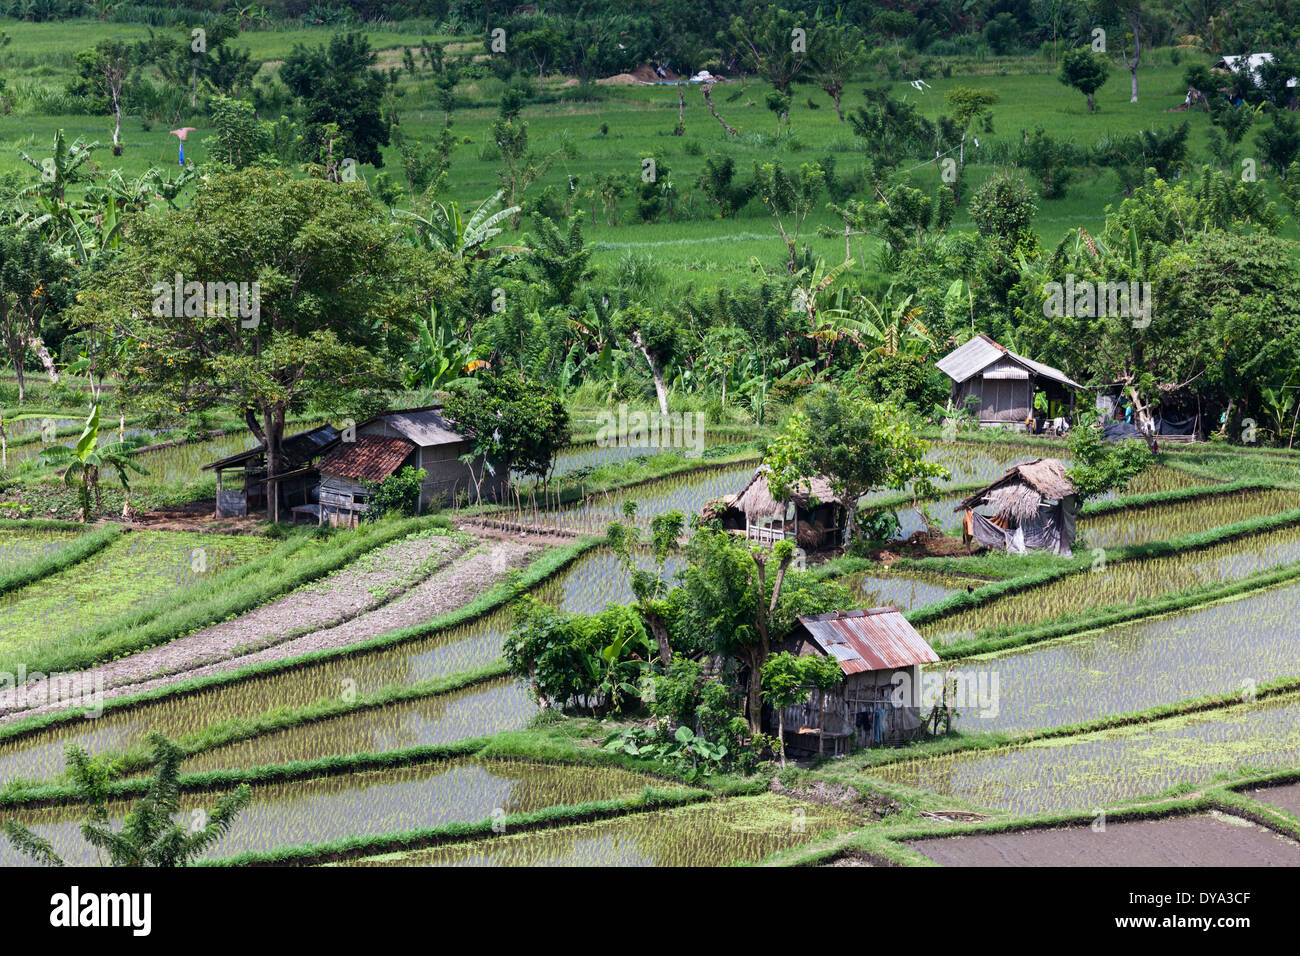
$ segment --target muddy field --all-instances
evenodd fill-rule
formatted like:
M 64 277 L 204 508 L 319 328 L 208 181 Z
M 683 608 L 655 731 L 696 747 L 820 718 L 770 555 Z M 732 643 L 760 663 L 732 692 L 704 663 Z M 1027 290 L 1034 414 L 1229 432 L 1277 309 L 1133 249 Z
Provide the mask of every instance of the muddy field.
M 1250 789 L 1241 792 L 1246 796 L 1285 811 L 1300 818 L 1300 782 L 1293 784 Z
M 1102 832 L 1083 826 L 910 841 L 907 845 L 932 860 L 946 866 L 1069 866 L 1073 867 L 1204 866 L 1300 866 L 1300 845 L 1266 828 L 1235 817 L 1213 814 L 1124 822 L 1110 822 Z

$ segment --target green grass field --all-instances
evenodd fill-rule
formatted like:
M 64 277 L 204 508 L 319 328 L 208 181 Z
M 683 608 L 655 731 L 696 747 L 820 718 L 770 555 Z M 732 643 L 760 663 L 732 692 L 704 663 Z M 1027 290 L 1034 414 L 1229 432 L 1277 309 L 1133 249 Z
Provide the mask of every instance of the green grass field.
M 525 108 L 531 147 L 539 156 L 554 156 L 550 170 L 526 194 L 534 199 L 549 185 L 563 198 L 572 178 L 585 185 L 603 173 L 639 174 L 643 158 L 657 156 L 677 190 L 678 218 L 640 224 L 630 199 L 623 199 L 618 226 L 588 209 L 587 239 L 599 269 L 610 271 L 629 253 L 653 257 L 666 293 L 728 285 L 750 275 L 755 256 L 770 268 L 780 263 L 784 249 L 762 204 L 753 199 L 734 220 L 717 220 L 695 182 L 710 152 L 725 152 L 735 159 L 739 176 L 747 177 L 753 163 L 779 160 L 789 166 L 834 157 L 837 177 L 849 175 L 862 164 L 850 125 L 839 123 L 829 97 L 811 86 L 796 87 L 789 132 L 776 139 L 775 118 L 763 103 L 767 85 L 753 80 L 719 84 L 712 95 L 720 114 L 742 135 L 730 138 L 707 111 L 698 87 L 686 87 L 685 136 L 671 135 L 677 120 L 676 86 L 596 86 L 593 100 L 582 98 L 549 76 L 541 88 L 546 100 Z M 914 103 L 932 120 L 945 110 L 944 94 L 956 86 L 986 87 L 1000 97 L 991 110 L 992 134 L 975 125 L 967 150 L 967 182 L 972 189 L 992 174 L 999 143 L 1010 143 L 1037 126 L 1080 147 L 1147 128 L 1190 123 L 1189 159 L 1208 162 L 1209 115 L 1203 112 L 1169 112 L 1184 99 L 1183 71 L 1203 56 L 1183 53 L 1176 65 L 1169 49 L 1146 53 L 1139 73 L 1141 101 L 1129 104 L 1127 72 L 1118 66 L 1097 96 L 1098 113 L 1088 114 L 1083 96 L 1057 81 L 1054 65 L 1045 58 L 954 61 L 951 77 L 933 76 L 920 91 L 901 79 L 890 84 L 891 95 Z M 112 135 L 109 116 L 37 114 L 22 108 L 32 86 L 63 89 L 72 72 L 72 56 L 105 35 L 144 39 L 147 29 L 123 23 L 34 24 L 0 20 L 0 28 L 15 39 L 0 55 L 18 109 L 0 119 L 0 171 L 32 172 L 17 154 L 20 148 L 39 156 L 60 128 L 69 136 L 107 143 Z M 496 191 L 499 164 L 489 132 L 504 83 L 488 77 L 461 85 L 454 120 L 454 134 L 467 141 L 454 152 L 448 197 L 471 207 Z M 1108 206 L 1123 199 L 1113 171 L 1082 169 L 1065 198 L 1041 201 L 1034 225 L 1045 245 L 1053 245 L 1073 226 L 1099 232 Z M 95 156 L 102 169 L 119 168 L 129 176 L 176 164 L 176 141 L 163 122 L 144 130 L 138 116 L 124 122 L 125 153 L 113 158 L 106 147 Z M 431 145 L 442 128 L 443 113 L 434 106 L 432 81 L 403 76 L 399 126 L 408 139 Z M 333 31 L 323 28 L 243 33 L 235 42 L 264 62 L 259 76 L 268 78 L 296 42 L 325 43 Z M 844 239 L 818 236 L 818 228 L 843 228 L 823 207 L 807 221 L 802 238 L 830 263 L 844 258 Z M 419 43 L 421 33 L 377 30 L 367 32 L 382 67 L 398 65 L 398 47 Z M 200 129 L 187 143 L 187 158 L 201 164 L 207 157 L 207 118 L 184 114 L 179 123 Z M 866 87 L 880 88 L 882 81 L 866 76 L 846 87 L 843 106 L 847 113 L 866 101 Z M 916 186 L 931 191 L 940 175 L 936 163 L 917 160 L 910 176 Z M 875 239 L 852 249 L 860 268 L 874 269 Z M 403 179 L 396 143 L 384 150 L 385 167 L 396 182 Z M 1251 156 L 1262 121 L 1246 135 L 1242 155 Z M 959 207 L 952 228 L 970 229 L 965 207 Z M 371 180 L 378 170 L 362 165 L 361 174 Z M 1287 222 L 1283 234 L 1298 235 L 1294 222 Z M 461 38 L 466 50 L 475 47 L 473 38 Z M 1261 178 L 1274 176 L 1260 161 Z

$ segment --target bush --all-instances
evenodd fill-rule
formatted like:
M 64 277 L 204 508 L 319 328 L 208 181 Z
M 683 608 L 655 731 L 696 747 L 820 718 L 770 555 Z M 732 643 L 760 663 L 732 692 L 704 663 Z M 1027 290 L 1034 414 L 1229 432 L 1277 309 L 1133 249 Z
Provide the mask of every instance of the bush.
M 423 469 L 416 469 L 408 465 L 379 483 L 365 483 L 366 487 L 373 493 L 368 508 L 363 514 L 363 520 L 374 521 L 389 514 L 407 517 L 415 516 L 419 507 L 421 484 L 427 477 L 427 472 Z

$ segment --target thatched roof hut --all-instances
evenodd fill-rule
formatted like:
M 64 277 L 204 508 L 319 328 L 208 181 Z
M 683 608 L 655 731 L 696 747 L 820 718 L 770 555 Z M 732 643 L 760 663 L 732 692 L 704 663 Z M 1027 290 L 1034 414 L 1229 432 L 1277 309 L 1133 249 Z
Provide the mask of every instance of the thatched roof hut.
M 828 477 L 814 476 L 797 481 L 786 500 L 777 500 L 770 489 L 767 466 L 761 466 L 738 493 L 707 503 L 701 514 L 708 520 L 720 520 L 728 530 L 744 531 L 748 538 L 767 543 L 784 538 L 794 538 L 800 547 L 810 550 L 836 545 L 843 528 L 846 511 L 843 499 L 835 493 Z
M 1005 514 L 1018 520 L 1030 520 L 1045 502 L 1056 501 L 1078 494 L 1066 475 L 1066 464 L 1061 460 L 1040 458 L 1010 466 L 1002 476 L 962 501 L 954 511 L 968 510 L 986 503 L 995 515 Z
M 983 545 L 1021 553 L 1028 548 L 1046 548 L 1068 556 L 1079 506 L 1077 491 L 1067 476 L 1065 463 L 1058 459 L 1035 459 L 1009 467 L 1001 477 L 960 502 L 953 511 L 967 513 L 964 522 L 965 535 Z M 973 510 L 986 505 L 990 513 L 986 518 Z
M 834 491 L 829 480 L 822 476 L 802 479 L 791 488 L 789 498 L 779 501 L 774 498 L 768 483 L 768 469 L 765 464 L 758 469 L 744 488 L 737 495 L 732 505 L 754 522 L 763 518 L 787 516 L 789 502 L 795 504 L 797 508 L 805 509 L 830 504 L 843 506 L 843 501 Z

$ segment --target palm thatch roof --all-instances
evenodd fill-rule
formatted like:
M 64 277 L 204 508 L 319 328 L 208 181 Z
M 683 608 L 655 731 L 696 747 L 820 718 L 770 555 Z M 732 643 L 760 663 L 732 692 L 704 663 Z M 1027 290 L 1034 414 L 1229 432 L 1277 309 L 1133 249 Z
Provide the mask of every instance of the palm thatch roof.
M 1062 460 L 1041 458 L 1010 466 L 1002 476 L 962 501 L 954 510 L 958 512 L 971 509 L 986 503 L 995 515 L 1006 515 L 1025 522 L 1034 517 L 1045 502 L 1063 499 L 1078 493 L 1066 475 L 1066 465 Z
M 736 496 L 730 505 L 746 515 L 751 520 L 772 517 L 783 517 L 786 513 L 788 501 L 792 501 L 800 508 L 807 508 L 814 505 L 843 504 L 842 499 L 833 490 L 829 479 L 824 476 L 815 476 L 802 479 L 792 488 L 789 499 L 778 501 L 773 497 L 767 481 L 768 468 L 764 465 L 758 469 L 744 488 Z

